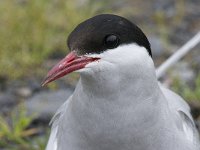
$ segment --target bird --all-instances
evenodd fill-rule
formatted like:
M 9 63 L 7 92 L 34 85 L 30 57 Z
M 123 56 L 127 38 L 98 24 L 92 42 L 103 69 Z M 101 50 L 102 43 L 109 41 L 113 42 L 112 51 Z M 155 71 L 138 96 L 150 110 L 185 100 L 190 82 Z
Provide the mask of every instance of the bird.
M 57 111 L 51 121 L 51 131 L 48 143 L 45 150 L 200 150 L 199 136 L 193 119 L 191 115 L 189 105 L 177 94 L 164 86 L 158 81 L 154 64 L 152 57 L 152 52 L 150 44 L 146 36 L 140 28 L 134 23 L 123 17 L 112 14 L 100 14 L 86 20 L 81 23 L 72 31 L 68 37 L 67 44 L 70 51 L 69 54 L 50 70 L 47 75 L 42 84 L 43 86 L 74 71 L 80 73 L 80 78 L 73 93 Z

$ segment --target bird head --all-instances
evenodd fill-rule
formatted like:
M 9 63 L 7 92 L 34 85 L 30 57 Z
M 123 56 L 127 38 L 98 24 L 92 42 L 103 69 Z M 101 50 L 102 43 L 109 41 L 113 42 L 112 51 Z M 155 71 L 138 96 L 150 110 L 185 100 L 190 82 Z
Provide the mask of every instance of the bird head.
M 146 58 L 152 56 L 150 45 L 148 40 L 144 33 L 135 24 L 124 18 L 116 15 L 106 14 L 102 14 L 91 18 L 81 23 L 72 31 L 67 40 L 67 44 L 70 50 L 70 53 L 50 70 L 47 75 L 42 84 L 45 85 L 74 71 L 78 71 L 82 73 L 86 73 L 90 74 L 91 72 L 95 73 L 103 71 L 107 71 L 101 68 L 107 68 L 107 70 L 115 66 L 125 67 L 133 65 L 140 60 L 145 61 Z

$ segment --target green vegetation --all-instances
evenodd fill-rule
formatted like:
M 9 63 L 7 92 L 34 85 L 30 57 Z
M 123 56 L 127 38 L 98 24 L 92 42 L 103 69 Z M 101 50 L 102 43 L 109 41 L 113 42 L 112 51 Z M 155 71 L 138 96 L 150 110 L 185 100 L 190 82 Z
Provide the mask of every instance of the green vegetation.
M 54 54 L 59 55 L 63 55 L 67 53 L 66 46 L 66 42 L 67 36 L 77 24 L 89 17 L 93 16 L 101 6 L 101 3 L 94 2 L 89 2 L 85 4 L 80 4 L 76 1 L 66 0 L 53 1 L 49 2 L 48 0 L 6 0 L 4 1 L 0 1 L 0 22 L 1 26 L 0 31 L 0 73 L 0 77 L 5 77 L 5 76 L 9 79 L 15 79 L 23 76 L 27 76 L 29 73 L 40 72 L 40 65 L 49 57 L 53 56 Z
M 181 81 L 179 78 L 175 78 L 172 86 L 173 90 L 180 94 L 184 99 L 189 101 L 190 100 L 196 100 L 200 101 L 200 73 L 195 80 L 194 85 L 193 87 L 189 87 L 189 86 L 182 82 Z
M 39 136 L 36 136 L 38 134 L 39 130 L 38 128 L 30 128 L 30 124 L 31 124 L 34 118 L 34 116 L 27 116 L 27 114 L 26 110 L 23 105 L 19 105 L 18 107 L 11 112 L 11 114 L 6 117 L 0 117 L 0 147 L 3 148 L 11 149 L 15 150 L 20 149 L 39 149 L 43 150 L 45 147 L 47 140 L 47 138 L 44 138 L 45 134 L 43 137 Z M 29 138 L 32 136 L 32 138 L 32 139 Z M 35 134 L 35 137 L 33 137 L 34 136 Z
M 166 49 L 172 48 L 168 46 L 170 45 L 170 43 L 169 36 L 172 31 L 173 33 L 173 30 L 172 29 L 177 26 L 180 26 L 184 18 L 186 10 L 184 0 L 178 0 L 174 3 L 176 10 L 176 15 L 172 16 L 171 15 L 170 22 L 165 11 L 161 10 L 156 10 L 153 16 L 153 20 L 155 21 L 155 26 L 157 26 L 156 31 L 153 32 L 158 32 L 163 43 Z

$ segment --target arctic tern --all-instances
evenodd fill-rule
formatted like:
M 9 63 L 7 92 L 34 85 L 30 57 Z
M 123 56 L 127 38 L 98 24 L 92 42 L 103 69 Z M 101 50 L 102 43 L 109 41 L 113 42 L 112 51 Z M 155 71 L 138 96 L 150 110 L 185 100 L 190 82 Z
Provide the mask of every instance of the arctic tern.
M 79 24 L 69 35 L 67 43 L 71 52 L 55 66 L 49 72 L 43 83 L 45 85 L 74 71 L 80 72 L 80 78 L 74 92 L 58 110 L 52 120 L 52 130 L 46 150 L 200 150 L 199 138 L 188 104 L 178 95 L 160 84 L 157 79 L 154 64 L 152 58 L 152 54 L 150 44 L 147 38 L 140 28 L 125 18 L 116 15 L 108 14 L 102 14 L 91 18 Z

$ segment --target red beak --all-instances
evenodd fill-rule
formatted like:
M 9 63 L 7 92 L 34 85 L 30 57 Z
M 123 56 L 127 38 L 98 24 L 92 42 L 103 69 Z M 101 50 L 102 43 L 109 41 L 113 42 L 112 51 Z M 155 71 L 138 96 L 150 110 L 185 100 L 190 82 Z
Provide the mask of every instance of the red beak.
M 72 72 L 83 68 L 89 63 L 94 61 L 99 60 L 99 58 L 95 58 L 83 56 L 79 56 L 73 51 L 72 51 L 63 59 L 50 70 L 42 83 L 42 87 L 43 86 L 47 84 Z

